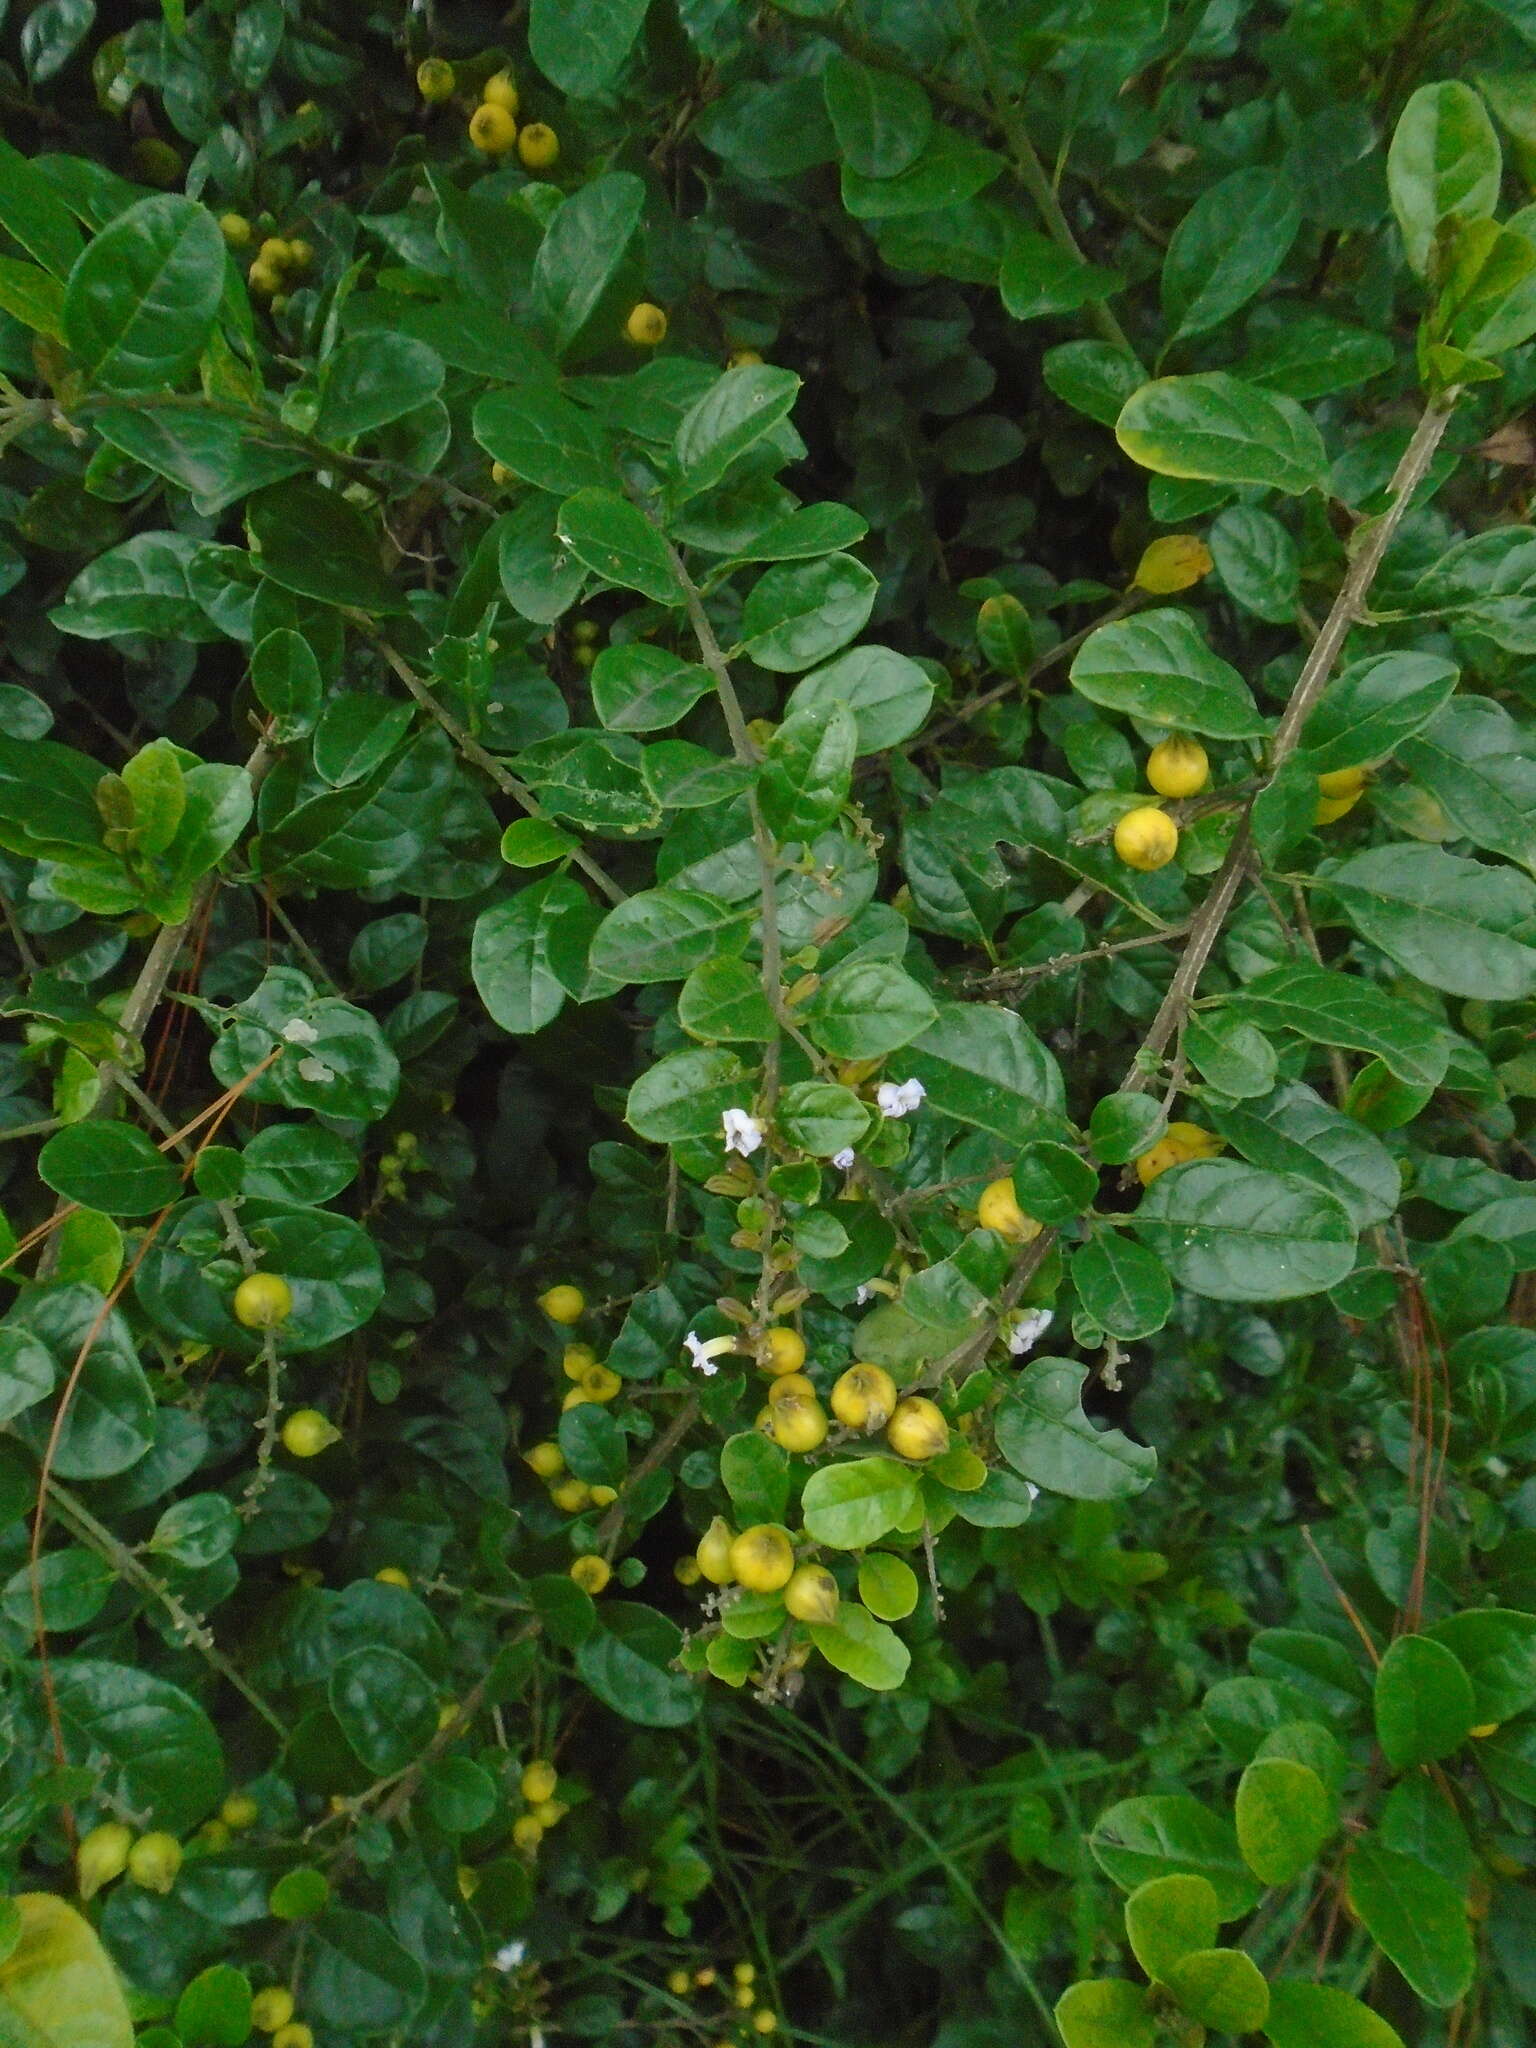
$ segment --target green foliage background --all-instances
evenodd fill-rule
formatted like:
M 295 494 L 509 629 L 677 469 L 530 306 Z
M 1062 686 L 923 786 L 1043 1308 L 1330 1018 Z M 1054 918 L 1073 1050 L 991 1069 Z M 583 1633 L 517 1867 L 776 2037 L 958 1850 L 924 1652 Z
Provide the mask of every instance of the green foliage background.
M 1148 2048 L 1262 2034 L 1276 2048 L 1516 2048 L 1536 2007 L 1536 1152 L 1536 526 L 1526 522 L 1536 451 L 1536 6 L 1504 0 L 533 0 L 531 4 L 0 0 L 0 1275 L 1 2039 L 66 2048 L 239 2044 L 295 2004 L 277 2048 L 791 2040 L 811 2048 Z M 761 1427 L 769 1328 L 804 1338 L 810 1417 L 854 1361 L 939 1406 L 943 1452 L 845 1425 L 793 1455 Z M 780 1526 L 838 1581 L 836 1615 L 797 1621 L 777 1591 L 701 1582 L 691 1554 L 714 1519 Z M 1142 871 L 1113 850 L 1165 734 L 1199 736 L 1210 781 L 1167 803 L 1178 855 Z M 468 122 L 503 72 L 558 157 L 476 151 Z M 233 1313 L 251 1273 L 283 1275 L 292 1312 L 265 1330 Z M 153 1833 L 183 1844 L 171 1878 L 112 1849 Z M 531 1816 L 524 1767 L 549 1758 L 562 1810 Z M 574 1325 L 540 1305 L 552 1285 L 583 1292 Z M 637 304 L 667 316 L 656 344 L 625 333 Z

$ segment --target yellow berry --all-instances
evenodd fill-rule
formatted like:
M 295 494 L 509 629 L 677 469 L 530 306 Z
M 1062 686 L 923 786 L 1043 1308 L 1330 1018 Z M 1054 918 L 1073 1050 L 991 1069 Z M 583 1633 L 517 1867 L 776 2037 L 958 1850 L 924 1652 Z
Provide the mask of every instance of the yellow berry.
M 1152 542 L 1143 553 L 1133 579 L 1134 585 L 1154 595 L 1171 595 L 1191 587 L 1209 573 L 1214 564 L 1207 546 L 1195 535 L 1181 534 L 1162 537 Z
M 666 1980 L 667 1989 L 675 1996 L 684 1996 L 692 1987 L 692 1979 L 685 1969 L 674 1969 L 668 1973 Z
M 591 1504 L 596 1507 L 605 1508 L 612 1505 L 618 1498 L 617 1490 L 610 1485 L 599 1484 L 591 1486 Z
M 598 1363 L 585 1368 L 577 1385 L 589 1400 L 604 1403 L 613 1399 L 623 1387 L 622 1377 L 604 1365 Z
M 565 1803 L 557 1799 L 552 1798 L 540 1802 L 530 1810 L 546 1831 L 559 1824 L 570 1810 Z
M 511 1839 L 517 1847 L 526 1852 L 536 1850 L 543 1838 L 544 1830 L 542 1823 L 531 1814 L 524 1814 L 514 1822 L 511 1831 Z
M 676 1582 L 685 1587 L 690 1587 L 698 1583 L 703 1575 L 697 1559 L 689 1554 L 680 1557 L 674 1562 L 673 1575 Z
M 481 89 L 482 103 L 504 108 L 509 114 L 515 116 L 519 107 L 519 97 L 518 90 L 510 72 L 504 70 L 490 77 Z
M 295 2021 L 282 2026 L 272 2035 L 272 2048 L 314 2048 L 314 2034 L 307 2024 Z
M 562 1370 L 565 1376 L 574 1382 L 580 1382 L 584 1373 L 597 1362 L 596 1353 L 592 1346 L 584 1343 L 576 1343 L 565 1347 L 562 1356 Z
M 717 1971 L 711 1966 L 704 1966 L 697 1970 L 694 1981 L 700 1988 L 708 1988 L 716 1982 Z
M 289 267 L 296 271 L 304 271 L 312 264 L 314 255 L 313 246 L 304 238 L 294 238 L 288 243 L 289 255 Z
M 285 1449 L 294 1457 L 307 1458 L 315 1456 L 340 1439 L 340 1433 L 323 1414 L 313 1408 L 295 1410 L 284 1422 L 280 1438 Z
M 253 2024 L 261 2031 L 274 2033 L 290 2021 L 294 2010 L 294 2000 L 291 1992 L 284 1986 L 272 1986 L 259 1991 L 253 1996 L 251 2010 Z
M 1152 1147 L 1135 1160 L 1135 1170 L 1142 1185 L 1147 1186 L 1163 1172 L 1174 1166 L 1215 1155 L 1222 1150 L 1223 1141 L 1213 1133 L 1190 1122 L 1174 1122 L 1169 1125 L 1163 1137 Z
M 552 1798 L 557 1790 L 558 1776 L 553 1764 L 544 1760 L 534 1760 L 525 1767 L 520 1778 L 519 1787 L 522 1798 L 531 1805 L 536 1805 Z
M 925 1461 L 941 1455 L 949 1446 L 949 1428 L 940 1410 L 932 1401 L 920 1396 L 907 1396 L 899 1400 L 886 1429 L 886 1441 L 898 1456 L 915 1461 Z
M 247 275 L 248 288 L 259 296 L 274 299 L 282 292 L 283 276 L 275 267 L 258 260 L 253 263 Z
M 519 139 L 515 119 L 506 108 L 494 103 L 485 103 L 478 106 L 467 125 L 470 142 L 484 154 L 497 157 L 510 153 Z
M 275 1329 L 288 1319 L 293 1307 L 293 1294 L 288 1284 L 280 1275 L 257 1272 L 245 1277 L 236 1288 L 232 1305 L 235 1318 L 246 1328 L 258 1330 Z
M 493 461 L 490 474 L 493 485 L 499 488 L 504 488 L 517 481 L 515 473 L 504 464 L 498 461 Z
M 1153 748 L 1148 758 L 1146 771 L 1148 784 L 1154 792 L 1166 798 L 1179 799 L 1193 796 L 1205 786 L 1209 775 L 1209 762 L 1206 752 L 1199 742 L 1185 735 L 1173 734 Z
M 732 1547 L 736 1539 L 730 1525 L 717 1515 L 712 1521 L 696 1548 L 695 1558 L 701 1575 L 714 1585 L 726 1585 L 733 1581 L 735 1574 L 731 1559 Z
M 598 1554 L 588 1554 L 575 1559 L 569 1568 L 569 1575 L 580 1588 L 594 1597 L 603 1591 L 611 1579 L 612 1571 L 608 1562 Z
M 832 1573 L 823 1566 L 807 1562 L 796 1569 L 784 1590 L 784 1601 L 787 1611 L 797 1619 L 809 1623 L 827 1624 L 836 1619 L 840 1603 L 840 1593 Z M 739 1965 L 737 1975 L 739 1981 L 752 1981 L 742 1978 Z
M 451 1698 L 442 1702 L 438 1711 L 436 1726 L 437 1732 L 441 1733 L 453 1725 L 459 1718 L 460 1708 L 457 1700 Z
M 816 1391 L 813 1383 L 805 1373 L 793 1372 L 772 1380 L 768 1389 L 769 1413 L 777 1402 L 787 1398 L 816 1398 Z
M 576 1323 L 584 1312 L 586 1305 L 585 1297 L 580 1289 L 570 1284 L 557 1284 L 538 1297 L 538 1304 L 548 1318 L 557 1324 L 568 1325 Z
M 1333 822 L 1353 808 L 1364 792 L 1367 782 L 1366 771 L 1358 766 L 1326 773 L 1317 777 L 1319 794 L 1314 813 L 1314 823 L 1319 825 Z
M 472 1898 L 479 1886 L 480 1878 L 478 1871 L 468 1865 L 459 1865 L 456 1870 L 456 1884 L 461 1898 L 467 1902 Z
M 152 1831 L 138 1838 L 128 1853 L 127 1868 L 130 1879 L 140 1886 L 162 1895 L 168 1894 L 174 1885 L 183 1860 L 183 1849 L 176 1837 L 165 1831 Z
M 202 1847 L 212 1852 L 219 1852 L 229 1847 L 233 1839 L 233 1831 L 222 1819 L 213 1818 L 203 1823 L 193 1839 Z
M 402 1569 L 395 1566 L 385 1566 L 374 1574 L 375 1581 L 409 1591 L 411 1585 L 410 1576 Z
M 220 1809 L 220 1817 L 230 1829 L 240 1830 L 250 1827 L 260 1816 L 260 1804 L 250 1793 L 231 1793 L 223 1802 Z
M 819 1447 L 828 1434 L 828 1419 L 818 1400 L 798 1393 L 792 1393 L 772 1402 L 769 1430 L 774 1440 L 787 1452 L 803 1454 Z
M 742 347 L 731 350 L 727 360 L 727 367 L 731 369 L 761 364 L 764 360 L 760 352 L 750 347 Z
M 551 167 L 558 159 L 560 152 L 559 140 L 554 130 L 544 123 L 530 123 L 521 130 L 517 139 L 517 149 L 521 161 L 527 170 L 539 170 Z
M 737 2007 L 743 2010 L 751 2008 L 754 2003 L 754 1993 L 750 1985 L 737 1985 L 731 1994 L 732 2001 Z
M 253 231 L 250 221 L 244 216 L 236 212 L 229 212 L 220 216 L 218 224 L 226 245 L 232 249 L 243 248 L 251 242 Z
M 274 270 L 282 271 L 289 267 L 292 257 L 290 244 L 282 238 L 267 238 L 261 243 L 258 253 L 258 261 L 271 266 Z
M 761 2035 L 767 2035 L 777 2030 L 778 2018 L 772 2009 L 764 2007 L 757 2010 L 753 2013 L 751 2024 L 755 2032 Z
M 897 1389 L 889 1373 L 877 1366 L 860 1364 L 846 1370 L 833 1386 L 830 1397 L 831 1407 L 836 1418 L 847 1427 L 869 1432 L 882 1428 L 889 1420 L 897 1404 Z
M 564 1480 L 550 1488 L 550 1498 L 554 1505 L 564 1513 L 579 1513 L 589 1506 L 591 1501 L 591 1490 L 587 1483 L 573 1477 Z
M 763 1369 L 775 1376 L 798 1372 L 806 1359 L 807 1349 L 804 1339 L 792 1328 L 777 1326 L 766 1331 L 758 1346 L 758 1360 Z
M 564 1470 L 564 1457 L 558 1445 L 550 1440 L 535 1445 L 526 1453 L 524 1461 L 537 1476 L 546 1479 L 554 1479 Z
M 755 1982 L 756 1974 L 755 1967 L 749 1962 L 743 1961 L 734 1965 L 732 1971 L 733 1980 L 739 1984 L 751 1984 Z
M 745 1530 L 730 1546 L 730 1567 L 735 1578 L 750 1591 L 776 1592 L 787 1584 L 794 1571 L 793 1546 L 788 1532 L 779 1525 L 761 1524 Z
M 422 61 L 417 67 L 415 76 L 417 88 L 423 99 L 432 104 L 442 103 L 453 95 L 456 83 L 453 65 L 442 58 L 430 57 Z
M 98 1824 L 81 1839 L 77 1852 L 77 1879 L 81 1898 L 88 1901 L 105 1885 L 121 1875 L 126 1867 L 133 1840 L 132 1832 L 124 1823 L 109 1821 Z
M 1125 864 L 1139 871 L 1148 872 L 1160 869 L 1172 860 L 1177 850 L 1179 835 L 1176 825 L 1162 810 L 1154 806 L 1140 806 L 1123 815 L 1114 828 L 1113 840 L 1115 852 Z
M 1040 1222 L 1023 1211 L 1018 1202 L 1011 1177 L 1002 1177 L 990 1183 L 984 1190 L 978 1202 L 978 1221 L 983 1227 L 1020 1244 L 1029 1243 L 1039 1236 L 1043 1227 Z
M 667 316 L 662 308 L 650 302 L 639 302 L 630 312 L 625 322 L 624 333 L 626 339 L 637 346 L 656 346 L 664 339 L 667 332 Z
M 1495 1735 L 1502 1724 L 1495 1722 L 1489 1722 L 1472 1726 L 1467 1732 L 1472 1739 L 1483 1740 Z

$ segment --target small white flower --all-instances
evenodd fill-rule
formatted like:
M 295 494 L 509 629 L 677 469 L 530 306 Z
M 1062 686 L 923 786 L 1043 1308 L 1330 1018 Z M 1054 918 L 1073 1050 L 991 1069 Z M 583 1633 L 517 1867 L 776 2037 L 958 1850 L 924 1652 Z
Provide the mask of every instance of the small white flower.
M 317 1042 L 319 1034 L 315 1027 L 302 1018 L 294 1017 L 283 1027 L 280 1035 L 286 1042 L 296 1045 L 311 1045 Z
M 1046 1309 L 1038 1308 L 1026 1312 L 1013 1326 L 1008 1337 L 1008 1348 L 1014 1356 L 1020 1356 L 1030 1351 L 1050 1327 L 1054 1319 L 1053 1311 Z
M 297 1071 L 301 1078 L 310 1083 L 324 1083 L 335 1079 L 335 1070 L 324 1061 L 314 1056 L 308 1056 L 299 1062 Z
M 925 1099 L 926 1090 L 922 1082 L 914 1077 L 899 1083 L 883 1082 L 878 1087 L 876 1096 L 877 1106 L 885 1117 L 892 1119 L 899 1119 L 915 1111 Z
M 854 1299 L 856 1305 L 864 1305 L 874 1297 L 874 1290 L 866 1283 L 860 1283 L 857 1288 Z
M 830 1163 L 835 1167 L 846 1172 L 854 1166 L 856 1156 L 853 1147 L 845 1147 L 834 1154 Z
M 683 1342 L 689 1354 L 691 1366 L 706 1376 L 714 1376 L 720 1370 L 714 1359 L 735 1350 L 735 1339 L 728 1335 L 718 1336 L 705 1340 L 699 1338 L 695 1332 L 689 1330 Z
M 1040 1497 L 1041 1489 L 1033 1482 L 1025 1481 L 1027 1491 L 1032 1502 Z
M 747 1157 L 760 1148 L 764 1139 L 764 1125 L 745 1110 L 732 1107 L 722 1112 L 722 1121 L 725 1150 Z
M 493 1966 L 499 1971 L 506 1973 L 517 1967 L 525 1958 L 527 1951 L 527 1943 L 522 1940 L 511 1940 L 497 1950 L 493 1958 Z

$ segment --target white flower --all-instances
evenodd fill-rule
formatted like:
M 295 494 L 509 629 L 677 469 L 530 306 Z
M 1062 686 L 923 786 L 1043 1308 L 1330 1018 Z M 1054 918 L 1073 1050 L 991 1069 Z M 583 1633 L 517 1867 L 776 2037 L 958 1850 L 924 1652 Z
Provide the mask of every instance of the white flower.
M 860 1283 L 857 1287 L 854 1300 L 856 1305 L 864 1305 L 874 1297 L 874 1290 L 866 1283 Z
M 854 1166 L 856 1156 L 853 1147 L 845 1147 L 837 1152 L 832 1156 L 831 1165 L 843 1171 L 848 1171 Z
M 684 1339 L 685 1347 L 689 1353 L 691 1366 L 706 1376 L 713 1376 L 720 1371 L 715 1359 L 735 1349 L 735 1339 L 728 1335 L 718 1336 L 705 1340 L 699 1338 L 695 1332 L 689 1330 Z
M 922 1082 L 914 1077 L 900 1083 L 882 1082 L 877 1089 L 876 1099 L 878 1108 L 887 1118 L 898 1119 L 915 1111 L 925 1099 L 926 1090 Z
M 1038 1308 L 1026 1312 L 1013 1326 L 1008 1335 L 1008 1348 L 1014 1356 L 1020 1356 L 1031 1350 L 1052 1324 L 1054 1317 L 1052 1310 Z
M 315 1027 L 302 1018 L 294 1017 L 283 1027 L 280 1035 L 286 1042 L 296 1045 L 311 1045 L 317 1042 L 319 1034 Z
M 335 1070 L 324 1061 L 314 1056 L 308 1056 L 299 1062 L 297 1071 L 301 1078 L 310 1083 L 324 1083 L 335 1079 Z
M 764 1125 L 745 1110 L 732 1107 L 722 1112 L 722 1120 L 725 1150 L 748 1157 L 762 1145 L 764 1137 Z
M 1039 1486 L 1032 1482 L 1025 1481 L 1026 1489 L 1032 1502 L 1040 1497 L 1041 1490 Z
M 493 1958 L 493 1967 L 504 1973 L 510 1972 L 524 1960 L 527 1952 L 527 1943 L 523 1940 L 511 1940 L 497 1950 Z

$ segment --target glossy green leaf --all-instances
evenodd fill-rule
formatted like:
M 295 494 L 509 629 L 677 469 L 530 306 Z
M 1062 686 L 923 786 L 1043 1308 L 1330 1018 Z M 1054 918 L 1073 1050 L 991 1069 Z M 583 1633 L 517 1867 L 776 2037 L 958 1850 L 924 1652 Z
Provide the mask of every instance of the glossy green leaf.
M 876 591 L 875 577 L 850 555 L 834 554 L 820 561 L 769 568 L 748 592 L 741 616 L 741 649 L 760 666 L 778 672 L 799 672 L 827 660 L 860 631 L 869 618 Z
M 1390 1644 L 1375 1675 L 1374 1710 L 1377 1738 L 1389 1763 L 1399 1770 L 1447 1756 L 1461 1745 L 1474 1721 L 1476 1707 L 1471 1679 L 1451 1649 L 1427 1636 L 1405 1635 Z
M 1147 1248 L 1163 1261 L 1176 1282 L 1212 1299 L 1235 1301 L 1271 1301 L 1320 1292 L 1340 1282 L 1355 1264 L 1355 1231 L 1349 1215 L 1333 1197 L 1294 1176 L 1263 1171 L 1228 1160 L 1209 1160 L 1165 1170 L 1146 1192 L 1136 1212 L 1133 1226 Z
M 1271 487 L 1292 494 L 1320 486 L 1326 473 L 1326 454 L 1316 427 L 1295 401 L 1221 371 L 1159 379 L 1142 386 L 1128 398 L 1115 423 L 1116 438 L 1125 454 L 1141 466 L 1166 476 Z
M 1013 1384 L 995 1422 L 998 1446 L 1009 1463 L 1027 1480 L 1045 1490 L 1081 1500 L 1118 1500 L 1135 1496 L 1149 1484 L 1157 1468 L 1157 1452 L 1114 1429 L 1099 1429 L 1082 1410 L 1081 1393 L 1088 1374 L 1085 1366 L 1065 1359 L 1046 1357 L 1033 1360 Z
M 1269 1990 L 1265 1978 L 1250 1956 L 1240 1950 L 1215 1947 L 1190 1953 L 1169 1967 L 1167 1986 L 1183 2012 L 1202 2026 L 1233 2034 L 1247 2034 L 1262 2028 L 1269 2012 Z
M 532 0 L 528 22 L 529 49 L 537 66 L 556 87 L 578 99 L 591 98 L 609 83 L 628 57 L 646 15 L 648 0 Z
M 1101 627 L 1090 636 L 1073 661 L 1070 673 L 1074 688 L 1089 701 L 1152 724 L 1230 740 L 1258 736 L 1268 728 L 1239 672 L 1210 651 L 1190 613 L 1167 606 Z
M 607 583 L 636 590 L 662 604 L 682 604 L 682 594 L 664 538 L 638 507 L 612 490 L 587 488 L 566 499 L 555 521 L 557 537 L 578 561 Z
M 558 873 L 534 883 L 481 913 L 475 924 L 470 959 L 474 984 L 489 1014 L 504 1029 L 520 1035 L 537 1031 L 557 1016 L 570 992 L 584 981 L 588 951 L 596 924 L 596 913 L 584 889 L 571 877 Z
M 904 1524 L 918 1497 L 918 1476 L 912 1467 L 884 1457 L 876 1456 L 818 1467 L 807 1479 L 801 1500 L 805 1529 L 814 1540 L 839 1549 L 863 1549 Z
M 1128 1343 L 1149 1336 L 1166 1324 L 1174 1306 L 1173 1288 L 1161 1261 L 1146 1249 L 1118 1232 L 1104 1231 L 1094 1235 L 1073 1255 L 1070 1271 L 1081 1307 L 1109 1335 Z
M 1345 1991 L 1333 1986 L 1298 1980 L 1286 1980 L 1270 1985 L 1270 2010 L 1263 2029 L 1273 2048 L 1403 2048 L 1402 2038 L 1388 2022 Z
M 830 120 L 844 161 L 861 177 L 877 180 L 893 178 L 910 167 L 923 152 L 932 128 L 932 114 L 926 92 L 916 80 L 878 69 L 835 54 L 822 73 L 822 87 Z
M 764 363 L 728 369 L 692 406 L 679 423 L 673 443 L 673 459 L 677 475 L 675 494 L 680 501 L 717 486 L 732 466 L 790 413 L 802 381 L 794 373 Z
M 1180 222 L 1167 248 L 1161 279 L 1162 312 L 1171 330 L 1179 337 L 1202 333 L 1221 325 L 1264 286 L 1283 263 L 1300 228 L 1302 216 L 1288 178 L 1272 167 L 1257 164 L 1234 172 L 1205 189 Z
M 887 1625 L 856 1605 L 844 1600 L 834 1622 L 810 1624 L 808 1632 L 818 1652 L 833 1668 L 873 1691 L 892 1691 L 904 1683 L 912 1657 L 905 1643 Z
M 143 1131 L 123 1122 L 93 1121 L 72 1126 L 50 1138 L 39 1157 L 38 1170 L 45 1183 L 66 1199 L 114 1216 L 141 1216 L 171 1205 L 180 1193 L 180 1178 L 172 1164 Z
M 1394 131 L 1388 155 L 1388 188 L 1410 266 L 1422 276 L 1427 272 L 1437 231 L 1448 220 L 1474 220 L 1489 217 L 1498 203 L 1501 179 L 1501 152 L 1493 124 L 1479 96 L 1470 85 L 1454 80 L 1423 85 L 1409 98 Z
M 547 230 L 533 268 L 533 300 L 549 326 L 557 352 L 566 350 L 583 332 L 615 282 L 641 219 L 646 192 L 640 179 L 630 172 L 614 171 L 597 176 L 563 200 Z M 632 16 L 637 0 L 577 0 L 575 18 L 593 10 L 612 10 L 622 4 Z M 485 437 L 477 415 L 476 435 Z M 570 21 L 574 10 L 563 10 L 565 20 Z M 556 11 L 548 7 L 546 19 Z
M 1235 1805 L 1235 1822 L 1240 1850 L 1249 1867 L 1266 1885 L 1288 1884 L 1313 1863 L 1337 1826 L 1337 1805 L 1331 1792 L 1308 1766 L 1289 1758 L 1273 1756 L 1251 1761 L 1238 1784 Z
M 85 375 L 105 390 L 128 392 L 160 391 L 173 388 L 190 372 L 211 331 L 225 285 L 227 253 L 212 214 L 181 195 L 166 193 L 138 201 L 96 237 L 73 264 L 66 286 L 63 317 L 66 341 Z
M 1055 2006 L 1053 2016 L 1065 2048 L 1155 2048 L 1159 2029 L 1145 1988 L 1122 1979 L 1109 1978 L 1075 1983 L 1067 1988 Z
M 1348 1861 L 1346 1878 L 1348 1902 L 1361 1923 L 1421 1998 L 1434 2008 L 1450 2008 L 1466 1994 L 1475 1973 L 1475 1957 L 1461 1888 L 1415 1860 L 1368 1838 L 1355 1844 Z
M 1198 1875 L 1171 1874 L 1140 1884 L 1124 1903 L 1126 1936 L 1139 1964 L 1150 1978 L 1165 1981 L 1170 1968 L 1191 1952 L 1216 1947 L 1220 1923 L 1219 1900 L 1208 1880 Z
M 68 1902 L 50 1893 L 23 1893 L 14 1900 L 20 1923 L 18 1939 L 0 1964 L 0 2026 L 29 2048 L 131 2048 L 135 2034 L 123 1983 L 91 1924 Z
M 1407 971 L 1432 986 L 1454 994 L 1488 1000 L 1522 1000 L 1536 993 L 1536 945 L 1526 943 L 1536 917 L 1536 883 L 1526 874 L 1448 854 L 1433 846 L 1402 843 L 1376 847 L 1325 871 L 1327 886 L 1359 933 Z
M 1216 1893 L 1221 1921 L 1226 1922 L 1247 1914 L 1259 1895 L 1259 1886 L 1242 1860 L 1231 1822 L 1187 1794 L 1156 1794 L 1123 1799 L 1101 1814 L 1088 1837 L 1088 1845 L 1097 1863 L 1113 1881 L 1129 1892 L 1153 1878 L 1176 1873 L 1204 1877 Z
M 834 1058 L 850 1060 L 881 1058 L 910 1043 L 933 1025 L 938 1014 L 925 989 L 892 961 L 852 961 L 835 969 L 821 982 L 802 1012 L 809 1035 L 820 1048 Z

